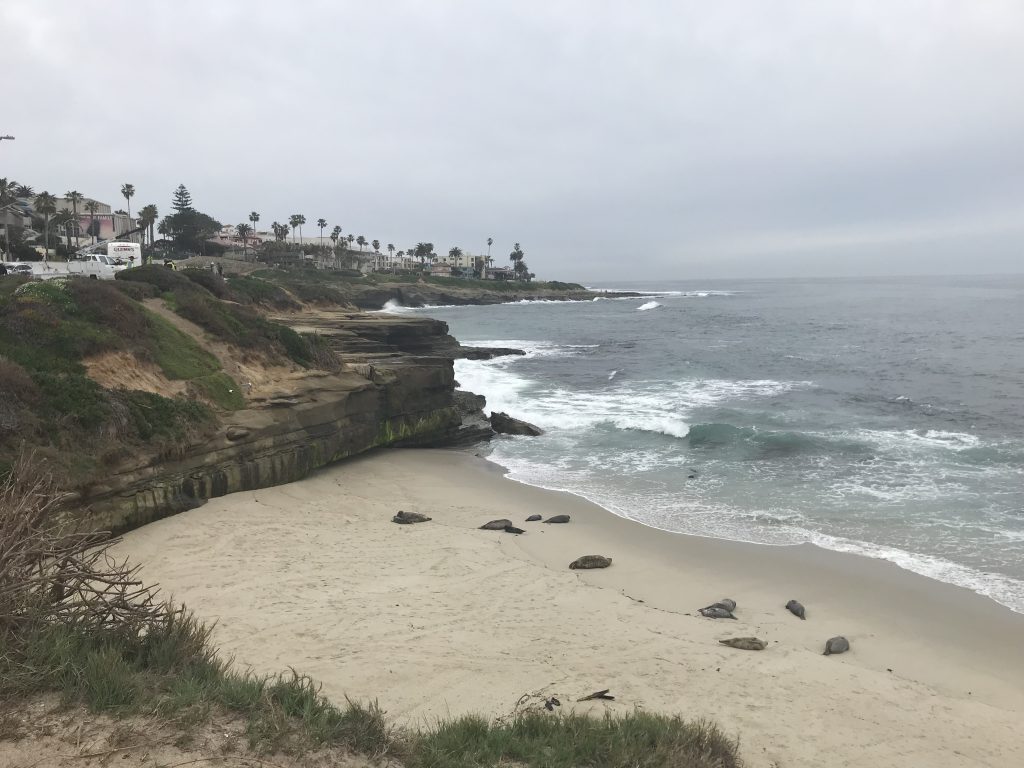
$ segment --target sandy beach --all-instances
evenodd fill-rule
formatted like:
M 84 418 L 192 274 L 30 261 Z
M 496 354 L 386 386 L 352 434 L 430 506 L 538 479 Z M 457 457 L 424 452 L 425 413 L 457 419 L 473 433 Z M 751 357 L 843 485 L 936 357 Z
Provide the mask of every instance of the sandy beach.
M 765 547 L 666 533 L 623 519 L 581 498 L 511 482 L 496 466 L 466 451 L 394 450 L 339 464 L 298 483 L 228 496 L 127 534 L 119 551 L 144 564 L 144 577 L 216 625 L 215 642 L 238 663 L 267 674 L 291 667 L 319 678 L 328 697 L 379 701 L 396 723 L 413 725 L 471 711 L 498 717 L 510 713 L 524 694 L 556 695 L 566 707 L 623 713 L 635 707 L 713 720 L 741 740 L 742 754 L 750 766 L 1024 766 L 1024 617 L 963 589 L 928 580 L 887 563 L 805 547 Z M 695 610 L 724 596 L 737 600 L 737 621 L 705 619 Z M 585 553 L 612 556 L 614 565 L 603 571 L 571 571 L 567 564 Z M 749 634 L 770 642 L 763 652 L 735 651 L 717 640 Z M 521 536 L 476 529 L 488 520 L 507 517 L 528 532 Z M 835 634 L 849 638 L 853 649 L 842 656 L 822 656 L 824 641 Z M 399 526 L 389 521 L 398 509 L 432 516 L 426 524 Z M 533 514 L 570 514 L 568 526 L 523 522 Z M 614 702 L 572 704 L 581 696 L 607 687 Z M 800 621 L 783 608 L 794 597 L 807 607 L 807 621 Z

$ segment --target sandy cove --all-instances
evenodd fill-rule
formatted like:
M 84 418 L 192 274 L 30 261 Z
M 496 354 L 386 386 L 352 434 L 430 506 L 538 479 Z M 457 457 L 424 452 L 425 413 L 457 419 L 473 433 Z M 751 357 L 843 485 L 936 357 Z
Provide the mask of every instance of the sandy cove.
M 143 576 L 217 625 L 215 637 L 224 654 L 263 673 L 293 667 L 320 680 L 330 698 L 377 699 L 396 722 L 417 724 L 468 712 L 507 715 L 525 692 L 558 696 L 566 707 L 623 712 L 635 707 L 716 721 L 739 740 L 750 766 L 1024 766 L 1024 617 L 963 589 L 941 584 L 880 561 L 805 547 L 765 547 L 666 533 L 623 519 L 581 498 L 522 485 L 504 478 L 499 468 L 466 452 L 398 449 L 336 465 L 298 483 L 231 495 L 127 534 L 120 551 L 145 564 Z M 724 596 L 738 600 L 737 621 L 704 619 L 695 610 Z M 604 571 L 570 571 L 567 563 L 584 554 L 607 554 L 615 563 Z M 770 641 L 762 653 L 730 649 L 716 641 L 749 634 Z M 528 532 L 522 536 L 476 529 L 489 520 L 506 516 Z M 853 650 L 841 656 L 822 656 L 824 640 L 839 633 L 850 639 Z M 429 514 L 433 522 L 398 527 L 389 520 L 398 509 Z M 569 526 L 523 522 L 532 513 L 572 515 Z M 572 705 L 577 698 L 600 688 L 610 688 L 616 701 Z M 803 622 L 782 607 L 792 597 L 808 608 Z

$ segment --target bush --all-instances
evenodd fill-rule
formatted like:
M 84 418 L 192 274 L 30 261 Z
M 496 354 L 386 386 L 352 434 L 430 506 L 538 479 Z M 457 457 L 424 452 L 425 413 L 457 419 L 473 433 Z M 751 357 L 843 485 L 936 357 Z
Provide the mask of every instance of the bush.
M 142 301 L 146 299 L 157 298 L 160 294 L 159 288 L 149 283 L 127 280 L 114 280 L 113 286 L 130 298 L 136 301 Z
M 191 268 L 187 268 L 181 271 L 181 274 L 189 280 L 203 287 L 219 299 L 224 299 L 228 294 L 228 290 L 227 285 L 223 277 L 208 269 Z
M 281 310 L 291 310 L 300 308 L 300 304 L 284 289 L 265 280 L 248 276 L 243 277 L 231 277 L 228 283 L 232 298 L 240 303 L 259 304 Z

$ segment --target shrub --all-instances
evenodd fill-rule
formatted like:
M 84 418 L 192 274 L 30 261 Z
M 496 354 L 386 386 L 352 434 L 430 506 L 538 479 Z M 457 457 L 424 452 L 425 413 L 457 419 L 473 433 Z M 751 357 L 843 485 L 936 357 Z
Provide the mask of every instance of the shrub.
M 208 269 L 192 268 L 187 268 L 181 271 L 181 274 L 189 280 L 203 287 L 219 299 L 225 298 L 228 293 L 227 285 L 224 279 L 219 275 Z
M 244 277 L 231 277 L 228 283 L 232 298 L 240 303 L 248 303 L 264 305 L 277 309 L 286 310 L 298 309 L 301 305 L 286 291 L 280 287 L 262 279 L 248 276 Z

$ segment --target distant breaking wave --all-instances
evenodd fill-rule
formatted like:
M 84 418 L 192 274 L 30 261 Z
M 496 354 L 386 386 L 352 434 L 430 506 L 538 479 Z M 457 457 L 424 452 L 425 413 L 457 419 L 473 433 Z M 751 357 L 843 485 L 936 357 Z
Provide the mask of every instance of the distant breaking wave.
M 651 301 L 642 305 L 637 308 L 638 311 L 645 311 L 653 309 L 662 306 L 659 302 L 655 301 Z

